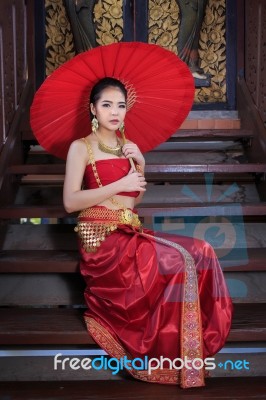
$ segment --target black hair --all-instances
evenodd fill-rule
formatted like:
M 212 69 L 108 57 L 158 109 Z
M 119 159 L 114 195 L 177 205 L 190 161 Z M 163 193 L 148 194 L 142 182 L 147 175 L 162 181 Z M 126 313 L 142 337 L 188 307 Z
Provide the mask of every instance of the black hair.
M 119 89 L 125 97 L 125 100 L 127 100 L 127 91 L 125 86 L 122 82 L 117 79 L 110 77 L 107 77 L 100 79 L 93 87 L 90 94 L 90 104 L 95 104 L 99 99 L 101 95 L 102 91 L 109 87 L 115 87 Z M 90 113 L 92 119 L 94 117 L 93 116 L 91 112 Z

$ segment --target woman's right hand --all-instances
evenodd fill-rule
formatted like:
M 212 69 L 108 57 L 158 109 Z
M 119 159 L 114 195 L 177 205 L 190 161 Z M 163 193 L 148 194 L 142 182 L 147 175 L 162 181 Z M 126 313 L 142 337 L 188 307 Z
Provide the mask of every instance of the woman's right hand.
M 120 181 L 122 185 L 122 192 L 131 192 L 138 191 L 142 192 L 146 191 L 145 185 L 146 187 L 147 183 L 144 176 L 140 173 L 131 168 L 128 174 L 120 180 Z

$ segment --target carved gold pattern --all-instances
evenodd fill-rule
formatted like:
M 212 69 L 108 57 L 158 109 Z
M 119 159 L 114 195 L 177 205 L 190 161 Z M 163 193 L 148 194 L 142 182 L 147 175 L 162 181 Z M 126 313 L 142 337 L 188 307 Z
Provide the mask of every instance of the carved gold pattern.
M 196 89 L 195 98 L 195 103 L 201 103 L 226 102 L 226 52 L 225 29 L 225 13 L 226 9 L 225 0 L 209 0 L 206 9 L 205 16 L 200 33 L 199 48 L 200 65 L 203 69 L 205 73 L 211 75 L 211 86 Z M 173 0 L 149 0 L 149 35 L 148 39 L 149 43 L 155 43 L 178 54 L 177 47 L 180 19 L 180 11 L 177 2 Z
M 225 16 L 226 7 L 225 0 L 209 0 L 206 9 L 205 17 L 203 23 L 200 36 L 199 49 L 199 54 L 201 61 L 201 67 L 203 68 L 204 72 L 211 75 L 211 85 L 212 86 L 198 89 L 196 91 L 195 101 L 201 103 L 212 102 L 226 102 L 226 63 Z
M 172 51 L 177 55 L 177 44 L 179 28 L 180 16 L 179 8 L 175 0 L 166 1 L 164 0 L 149 0 L 149 21 L 148 23 L 149 39 L 148 38 L 149 43 L 157 44 L 164 48 Z
M 94 11 L 94 20 L 95 24 L 96 40 L 99 45 L 107 45 L 116 42 L 120 42 L 123 38 L 123 0 L 100 0 L 95 4 Z
M 226 9 L 225 0 L 209 0 L 206 10 L 205 16 L 201 31 L 199 45 L 200 66 L 203 68 L 204 72 L 211 76 L 211 86 L 196 89 L 195 98 L 196 103 L 226 102 L 226 55 L 225 50 L 226 46 L 225 35 L 225 13 Z M 56 68 L 71 58 L 75 55 L 74 44 L 69 21 L 65 9 L 63 0 L 45 0 L 46 18 L 46 76 L 50 75 Z M 149 43 L 155 43 L 172 51 L 177 55 L 177 46 L 180 21 L 180 11 L 177 1 L 173 0 L 149 0 Z M 115 42 L 120 42 L 123 38 L 123 0 L 100 0 L 95 4 L 94 11 L 94 18 L 96 29 L 96 40 L 99 45 L 104 45 Z
M 46 57 L 45 61 L 46 67 L 46 76 L 50 75 L 56 68 L 73 57 L 75 54 L 73 38 L 71 31 L 70 25 L 63 2 L 63 0 L 45 0 L 46 24 L 45 22 L 46 42 Z

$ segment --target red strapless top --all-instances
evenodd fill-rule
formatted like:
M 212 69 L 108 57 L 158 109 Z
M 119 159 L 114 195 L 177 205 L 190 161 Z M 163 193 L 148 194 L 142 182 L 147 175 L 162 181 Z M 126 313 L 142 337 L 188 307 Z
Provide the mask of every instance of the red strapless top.
M 113 159 L 95 161 L 95 163 L 100 180 L 103 186 L 105 186 L 118 180 L 127 175 L 131 167 L 128 159 L 124 158 L 111 158 Z M 85 170 L 84 177 L 84 183 L 87 189 L 91 189 L 99 187 L 93 173 L 91 164 L 88 164 Z M 139 192 L 135 191 L 133 192 L 123 192 L 117 193 L 118 195 L 134 197 L 138 197 Z

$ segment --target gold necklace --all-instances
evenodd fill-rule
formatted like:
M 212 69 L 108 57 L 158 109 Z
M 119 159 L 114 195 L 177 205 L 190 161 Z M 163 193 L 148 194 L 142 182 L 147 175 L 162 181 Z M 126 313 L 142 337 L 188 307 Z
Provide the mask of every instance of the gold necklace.
M 97 135 L 96 132 L 94 132 L 97 138 L 98 142 L 98 148 L 103 152 L 114 155 L 120 157 L 121 157 L 123 153 L 122 152 L 122 147 L 117 137 L 116 138 L 117 142 L 117 146 L 115 147 L 111 147 L 103 143 Z

